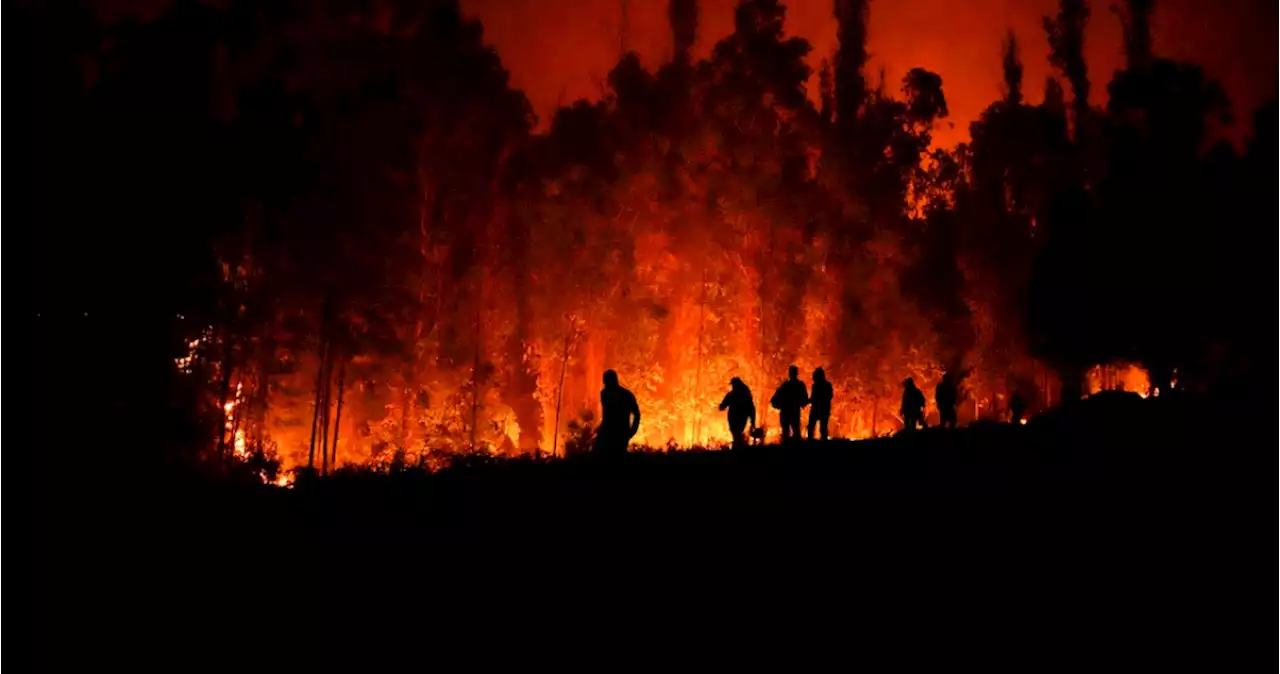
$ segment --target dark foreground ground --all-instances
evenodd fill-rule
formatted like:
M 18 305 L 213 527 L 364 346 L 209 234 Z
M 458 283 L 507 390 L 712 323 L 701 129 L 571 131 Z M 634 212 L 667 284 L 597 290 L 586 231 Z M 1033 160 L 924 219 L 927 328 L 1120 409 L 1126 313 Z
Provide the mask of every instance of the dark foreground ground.
M 351 475 L 289 490 L 188 481 L 47 481 L 38 492 L 31 583 L 10 566 L 10 585 L 33 589 L 35 668 L 62 672 L 111 667 L 171 671 L 203 669 L 371 670 L 388 661 L 418 669 L 451 663 L 444 653 L 462 652 L 460 663 L 477 670 L 492 657 L 514 658 L 533 670 L 533 653 L 548 647 L 573 653 L 596 670 L 614 670 L 665 654 L 662 668 L 728 668 L 745 656 L 757 668 L 797 670 L 884 658 L 906 670 L 924 658 L 952 669 L 1004 665 L 1017 669 L 1233 671 L 1273 666 L 1275 452 L 1272 426 L 1242 424 L 1235 407 L 1196 398 L 1150 400 L 1119 394 L 1093 399 L 1018 427 L 995 425 L 854 443 L 836 441 L 743 451 L 631 456 L 618 464 L 505 462 L 428 475 Z M 363 654 L 354 665 L 331 654 L 352 648 Z M 711 649 L 711 661 L 691 655 Z

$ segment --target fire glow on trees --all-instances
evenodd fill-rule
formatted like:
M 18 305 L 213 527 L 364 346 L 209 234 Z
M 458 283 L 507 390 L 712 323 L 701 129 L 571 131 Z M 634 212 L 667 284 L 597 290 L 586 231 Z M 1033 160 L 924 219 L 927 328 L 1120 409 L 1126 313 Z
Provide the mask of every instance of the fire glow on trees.
M 415 460 L 465 448 L 509 454 L 573 447 L 597 412 L 602 372 L 614 368 L 643 408 L 639 444 L 693 446 L 729 440 L 719 402 L 733 376 L 752 387 L 762 425 L 777 427 L 768 399 L 793 363 L 806 375 L 821 365 L 835 386 L 832 433 L 858 439 L 897 430 L 902 380 L 911 376 L 930 396 L 943 371 L 963 371 L 961 420 L 1004 415 L 1014 393 L 1039 410 L 1059 383 L 1052 369 L 1030 357 L 1023 313 L 1032 260 L 1044 245 L 1051 197 L 1084 173 L 1070 118 L 1089 106 L 1066 106 L 1056 81 L 1040 106 L 1025 102 L 1016 40 L 1005 45 L 1006 92 L 971 128 L 973 143 L 950 152 L 932 151 L 932 130 L 949 114 L 939 76 L 913 68 L 899 84 L 866 75 L 866 2 L 841 0 L 836 12 L 847 47 L 823 67 L 819 105 L 805 91 L 809 45 L 784 32 L 785 9 L 775 0 L 742 0 L 735 12 L 735 31 L 696 63 L 678 43 L 675 59 L 652 73 L 627 53 L 610 73 L 604 101 L 575 103 L 558 111 L 545 134 L 533 135 L 528 102 L 510 87 L 498 57 L 451 3 L 339 15 L 302 8 L 247 55 L 229 51 L 227 70 L 247 78 L 233 127 L 259 159 L 238 178 L 245 222 L 218 244 L 223 285 L 212 329 L 194 339 L 180 370 L 204 358 L 223 421 L 221 446 L 238 455 L 273 449 L 287 466 Z M 694 0 L 673 0 L 672 35 L 689 40 L 698 17 Z M 284 73 L 256 74 L 253 66 L 278 60 Z
M 82 446 L 125 419 L 143 428 L 128 456 L 210 462 L 213 469 L 275 481 L 273 453 L 289 467 L 392 460 L 473 448 L 507 453 L 583 447 L 605 367 L 616 368 L 644 406 L 641 441 L 684 446 L 723 438 L 724 420 L 715 408 L 731 375 L 745 378 L 763 404 L 790 364 L 825 367 L 836 388 L 835 430 L 849 438 L 893 431 L 902 379 L 912 375 L 929 395 L 941 369 L 964 372 L 960 418 L 999 417 L 1016 394 L 1031 415 L 1055 401 L 1118 385 L 1089 372 L 1097 363 L 1140 362 L 1154 390 L 1237 394 L 1254 384 L 1269 327 L 1249 292 L 1268 268 L 1255 223 L 1272 209 L 1277 104 L 1246 113 L 1253 102 L 1274 97 L 1274 78 L 1235 102 L 1235 146 L 1218 143 L 1230 103 L 1207 70 L 1184 60 L 1189 36 L 1144 34 L 1163 15 L 1205 25 L 1209 13 L 1123 0 L 1113 14 L 1087 0 L 1047 0 L 1021 9 L 1049 20 L 1006 24 L 992 3 L 924 18 L 917 3 L 882 3 L 874 26 L 865 0 L 808 3 L 788 25 L 777 0 L 669 0 L 670 59 L 619 53 L 595 100 L 559 105 L 537 125 L 490 42 L 526 74 L 543 63 L 510 46 L 523 30 L 570 43 L 587 21 L 575 3 L 524 2 L 534 17 L 489 6 L 493 37 L 462 15 L 455 0 L 160 2 L 129 21 L 94 11 L 116 3 L 20 3 L 23 153 L 26 207 L 43 264 L 36 265 L 42 360 L 65 367 L 40 393 L 53 400 L 66 378 L 93 392 Z M 1273 33 L 1266 39 L 1202 43 L 1237 72 L 1270 73 Z M 954 26 L 960 16 L 988 46 L 931 39 L 924 24 Z M 563 73 L 542 71 L 529 85 L 543 111 Z M 877 68 L 884 43 L 938 46 Z M 984 62 L 1003 79 L 951 77 L 908 66 L 939 64 L 944 75 L 979 72 Z M 1260 7 L 1223 9 L 1261 27 Z M 941 150 L 942 129 L 952 121 L 961 145 Z M 792 36 L 822 25 L 817 50 Z M 1085 59 L 1111 48 L 1115 59 Z
M 996 326 L 999 309 L 964 280 L 962 248 L 932 251 L 930 223 L 908 204 L 908 195 L 951 190 L 955 174 L 922 169 L 934 124 L 947 113 L 939 78 L 920 69 L 910 72 L 898 96 L 887 82 L 868 88 L 858 58 L 843 59 L 834 79 L 851 114 L 816 108 L 805 93 L 807 43 L 784 34 L 784 7 L 772 0 L 750 0 L 738 6 L 735 31 L 702 63 L 680 58 L 652 74 L 627 54 L 609 75 L 610 96 L 599 104 L 580 102 L 559 112 L 546 136 L 530 136 L 527 103 L 508 87 L 495 55 L 480 45 L 477 27 L 446 12 L 416 34 L 385 25 L 342 27 L 394 55 L 345 81 L 302 84 L 341 100 L 342 87 L 390 70 L 403 76 L 390 104 L 319 112 L 308 141 L 349 150 L 318 171 L 336 190 L 307 198 L 280 222 L 261 225 L 285 243 L 271 248 L 247 239 L 228 243 L 224 252 L 232 318 L 217 356 L 233 363 L 224 430 L 235 453 L 272 445 L 287 465 L 382 461 L 471 447 L 511 454 L 566 446 L 571 424 L 591 423 L 604 369 L 613 368 L 636 394 L 645 416 L 636 442 L 649 445 L 713 445 L 729 440 L 718 402 L 735 375 L 751 385 L 763 425 L 777 428 L 767 400 L 793 362 L 807 374 L 822 365 L 837 388 L 831 431 L 855 439 L 897 430 L 901 381 L 909 375 L 930 391 L 945 368 L 966 366 L 974 414 L 994 415 L 1017 382 L 1046 383 L 1045 368 L 1028 358 L 1017 330 Z M 953 284 L 919 272 L 927 255 L 948 255 Z M 453 70 L 405 71 L 399 58 L 455 63 Z M 380 148 L 411 150 L 402 171 Z

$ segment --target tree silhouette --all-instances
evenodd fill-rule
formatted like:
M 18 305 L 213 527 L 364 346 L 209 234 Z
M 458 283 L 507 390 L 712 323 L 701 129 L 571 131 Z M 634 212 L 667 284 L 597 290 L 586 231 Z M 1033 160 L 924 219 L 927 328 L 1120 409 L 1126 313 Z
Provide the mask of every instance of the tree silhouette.
M 699 18 L 698 0 L 668 0 L 668 20 L 672 31 L 674 56 L 673 61 L 677 63 L 688 63 L 691 57 L 690 53 L 693 45 L 696 40 Z
M 808 96 L 810 44 L 787 33 L 785 6 L 776 0 L 744 0 L 735 6 L 734 30 L 695 63 L 698 2 L 672 0 L 667 7 L 674 48 L 671 62 L 649 69 L 634 52 L 619 55 L 600 101 L 575 101 L 556 111 L 543 134 L 478 24 L 451 2 L 223 3 L 176 2 L 151 19 L 129 19 L 110 27 L 75 6 L 23 5 L 15 15 L 33 68 L 23 71 L 22 207 L 31 213 L 44 265 L 37 270 L 39 311 L 61 316 L 43 332 L 64 379 L 93 379 L 83 398 L 109 401 L 93 425 L 110 434 L 120 415 L 164 430 L 153 448 L 232 461 L 275 447 L 287 465 L 400 462 L 446 450 L 529 452 L 551 445 L 547 420 L 594 410 L 602 369 L 615 368 L 642 401 L 650 441 L 688 443 L 714 439 L 716 389 L 734 376 L 765 392 L 788 364 L 822 365 L 846 395 L 832 416 L 860 434 L 887 427 L 882 403 L 908 374 L 930 388 L 942 370 L 972 370 L 965 388 L 990 411 L 1000 396 L 1057 373 L 1070 398 L 1088 368 L 1120 358 L 1142 362 L 1158 386 L 1233 387 L 1256 361 L 1263 329 L 1247 292 L 1267 266 L 1253 242 L 1275 163 L 1275 105 L 1258 112 L 1245 156 L 1213 139 L 1231 111 L 1221 89 L 1198 68 L 1151 52 L 1150 2 L 1133 0 L 1120 6 L 1128 61 L 1109 83 L 1106 109 L 1092 107 L 1084 51 L 1089 4 L 1067 0 L 1044 22 L 1052 66 L 1072 89 L 1068 106 L 1057 76 L 1046 79 L 1043 103 L 1028 103 L 1019 40 L 1009 32 L 1002 46 L 1003 91 L 970 126 L 967 144 L 935 148 L 935 128 L 950 118 L 942 77 L 918 66 L 897 83 L 867 77 L 868 3 L 842 0 L 834 6 L 840 49 L 819 71 L 818 106 Z M 87 348 L 84 366 L 66 365 L 65 353 Z
M 1022 103 L 1023 69 L 1018 42 L 1015 34 L 1011 29 L 1006 36 L 1003 47 L 1002 69 L 1006 103 L 1010 105 L 1018 105 Z
M 1085 124 L 1089 114 L 1090 83 L 1084 54 L 1085 32 L 1090 16 L 1090 10 L 1087 0 L 1059 0 L 1059 13 L 1053 17 L 1044 17 L 1043 22 L 1050 46 L 1050 63 L 1066 77 L 1072 89 L 1074 118 L 1078 130 Z

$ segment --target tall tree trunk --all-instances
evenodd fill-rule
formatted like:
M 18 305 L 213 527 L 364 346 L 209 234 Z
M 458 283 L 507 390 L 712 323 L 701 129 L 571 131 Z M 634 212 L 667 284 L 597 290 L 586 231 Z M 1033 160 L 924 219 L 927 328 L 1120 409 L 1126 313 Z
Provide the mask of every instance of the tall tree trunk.
M 323 339 L 320 351 L 320 360 L 318 365 L 313 414 L 313 420 L 311 429 L 308 458 L 308 469 L 314 469 L 315 444 L 319 421 L 321 416 L 322 386 L 324 382 L 325 370 L 328 362 L 329 344 L 327 339 Z
M 331 354 L 328 360 L 328 366 L 324 372 L 323 385 L 323 405 L 321 415 L 321 438 L 322 462 L 321 475 L 327 475 L 329 471 L 328 455 L 328 441 L 331 401 L 332 373 L 333 354 Z
M 695 374 L 694 403 L 693 407 L 695 416 L 694 433 L 693 442 L 689 443 L 691 447 L 700 440 L 701 410 L 698 404 L 701 391 L 701 375 L 703 356 L 703 345 L 705 318 L 705 304 L 706 272 L 704 267 L 702 274 L 699 301 L 699 320 L 696 361 Z
M 332 466 L 336 471 L 337 465 L 337 451 L 345 385 L 345 370 L 346 360 L 344 359 L 340 365 L 337 384 L 338 392 L 336 407 L 335 419 L 333 427 L 333 435 L 331 455 L 332 455 Z
M 269 404 L 270 386 L 270 364 L 274 361 L 275 343 L 274 332 L 269 326 L 261 342 L 262 346 L 261 351 L 257 359 L 258 367 L 258 379 L 254 395 L 254 404 L 253 413 L 250 417 L 251 425 L 248 432 L 253 440 L 256 451 L 261 451 L 262 430 L 265 426 Z
M 561 411 L 564 389 L 564 384 L 571 342 L 576 330 L 576 326 L 571 322 L 570 330 L 566 333 L 562 358 L 562 363 L 558 385 L 554 425 L 553 432 L 553 450 L 552 454 L 553 458 L 557 456 L 559 423 L 561 415 Z
M 536 350 L 527 348 L 533 340 L 533 310 L 530 300 L 530 288 L 533 284 L 529 267 L 529 236 L 527 222 L 511 209 L 506 209 L 503 214 L 507 223 L 508 248 L 511 260 L 512 298 L 516 318 L 514 327 L 507 340 L 505 352 L 511 365 L 510 381 L 502 391 L 504 400 L 514 413 L 520 429 L 517 446 L 520 452 L 532 451 L 536 458 L 540 456 L 544 422 L 543 408 L 537 398 L 540 358 Z
M 476 446 L 476 436 L 478 417 L 480 382 L 479 378 L 482 352 L 481 347 L 482 304 L 483 292 L 481 292 L 477 302 L 475 322 L 474 341 L 472 396 L 470 430 L 470 447 L 473 451 Z

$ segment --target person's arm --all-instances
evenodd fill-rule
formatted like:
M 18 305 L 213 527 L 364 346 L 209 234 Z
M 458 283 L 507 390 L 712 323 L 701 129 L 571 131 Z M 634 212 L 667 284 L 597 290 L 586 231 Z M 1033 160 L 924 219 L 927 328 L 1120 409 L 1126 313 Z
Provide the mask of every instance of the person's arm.
M 809 406 L 811 402 L 808 390 L 804 383 L 800 381 L 799 385 L 799 389 L 801 394 L 801 407 Z
M 722 411 L 726 410 L 730 405 L 733 393 L 731 392 L 725 396 L 719 406 L 719 410 Z
M 638 430 L 641 418 L 641 413 L 634 395 L 632 395 L 630 402 L 632 415 L 634 415 L 634 419 L 630 428 L 630 437 L 634 437 Z

